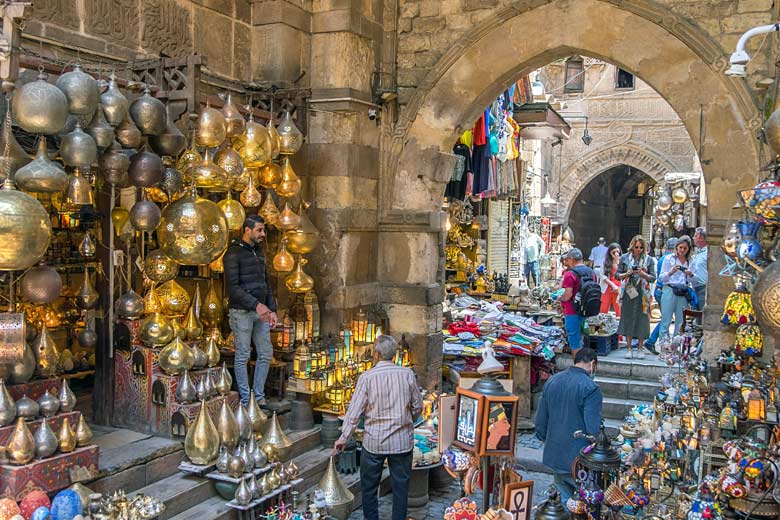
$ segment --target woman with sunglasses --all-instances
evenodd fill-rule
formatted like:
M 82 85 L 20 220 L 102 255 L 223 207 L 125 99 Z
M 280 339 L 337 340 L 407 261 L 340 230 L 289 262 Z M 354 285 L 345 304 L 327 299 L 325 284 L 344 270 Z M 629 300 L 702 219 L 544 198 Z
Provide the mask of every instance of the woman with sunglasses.
M 692 242 L 689 236 L 684 235 L 678 238 L 674 254 L 667 257 L 662 266 L 659 278 L 663 284 L 663 288 L 660 302 L 662 318 L 659 326 L 660 330 L 659 337 L 668 337 L 672 316 L 675 320 L 675 331 L 679 330 L 683 322 L 683 312 L 689 305 L 687 296 L 689 280 L 693 277 L 693 273 L 689 268 L 689 263 L 692 246 Z
M 636 357 L 640 359 L 644 357 L 643 350 L 643 343 L 650 335 L 650 325 L 649 320 L 651 285 L 656 279 L 655 260 L 648 254 L 647 241 L 640 235 L 636 235 L 631 241 L 627 252 L 620 257 L 617 274 L 617 278 L 622 283 L 620 299 L 621 307 L 621 315 L 617 334 L 626 336 L 627 358 L 634 358 L 632 340 L 638 340 Z

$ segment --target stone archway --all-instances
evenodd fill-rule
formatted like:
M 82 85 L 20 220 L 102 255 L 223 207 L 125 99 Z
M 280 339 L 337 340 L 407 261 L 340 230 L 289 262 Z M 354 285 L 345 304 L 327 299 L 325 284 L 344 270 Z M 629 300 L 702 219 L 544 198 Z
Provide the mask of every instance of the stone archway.
M 594 179 L 611 168 L 620 165 L 626 165 L 641 171 L 657 182 L 662 181 L 665 174 L 675 170 L 675 166 L 669 161 L 663 158 L 661 154 L 645 145 L 640 146 L 632 143 L 596 150 L 569 167 L 561 176 L 561 185 L 560 194 L 558 219 L 562 222 L 566 222 L 571 212 L 572 207 L 581 191 Z
M 380 211 L 378 277 L 384 287 L 383 296 L 391 322 L 391 331 L 429 335 L 437 331 L 440 314 L 442 221 L 439 210 L 454 160 L 449 148 L 466 125 L 473 123 L 480 111 L 512 81 L 556 59 L 576 54 L 597 57 L 641 77 L 674 108 L 694 143 L 702 162 L 710 202 L 729 201 L 709 207 L 710 237 L 716 241 L 723 228 L 734 193 L 759 167 L 758 144 L 752 134 L 761 124 L 761 117 L 745 80 L 726 77 L 723 73 L 728 65 L 728 53 L 696 24 L 652 0 L 520 0 L 498 10 L 469 32 L 467 37 L 457 41 L 422 79 L 408 105 L 404 106 L 392 133 L 384 135 L 379 207 Z M 711 274 L 708 303 L 719 306 L 728 289 L 725 281 Z M 710 255 L 710 274 L 719 272 L 717 255 Z M 408 297 L 423 288 L 426 296 L 421 303 Z M 700 132 L 700 115 L 704 111 L 704 132 Z M 400 270 L 392 259 L 403 259 Z M 427 348 L 436 350 L 429 340 Z

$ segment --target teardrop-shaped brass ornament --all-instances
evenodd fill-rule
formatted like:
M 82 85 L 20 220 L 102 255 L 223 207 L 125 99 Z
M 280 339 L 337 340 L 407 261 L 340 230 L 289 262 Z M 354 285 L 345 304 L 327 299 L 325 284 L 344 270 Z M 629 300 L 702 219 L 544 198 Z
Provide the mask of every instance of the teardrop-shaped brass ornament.
M 39 336 L 35 343 L 34 348 L 37 361 L 36 366 L 36 370 L 39 376 L 43 378 L 48 378 L 56 374 L 57 370 L 57 365 L 59 358 L 59 353 L 45 323 L 44 323 Z
M 203 333 L 203 326 L 195 312 L 195 302 L 193 301 L 189 308 L 183 327 L 184 329 L 185 339 L 192 341 L 201 337 Z
M 10 376 L 10 382 L 13 384 L 20 384 L 28 382 L 32 377 L 35 371 L 36 365 L 36 361 L 35 354 L 32 347 L 29 343 L 25 343 L 22 360 L 14 364 Z M 0 410 L 0 426 L 3 426 L 2 412 Z M 13 419 L 13 416 L 8 422 Z
M 319 243 L 320 237 L 319 231 L 309 219 L 306 215 L 305 210 L 301 208 L 299 214 L 300 224 L 297 228 L 290 230 L 285 233 L 285 239 L 287 240 L 289 249 L 292 253 L 299 254 L 306 254 L 310 253 L 316 248 Z
M 16 426 L 13 431 L 7 446 L 7 454 L 11 463 L 17 465 L 24 465 L 31 461 L 35 455 L 35 444 L 34 439 L 30 431 L 25 422 L 24 418 L 20 417 L 16 421 Z
M 284 117 L 277 127 L 280 140 L 280 154 L 289 155 L 297 153 L 300 149 L 303 143 L 304 138 L 302 133 L 295 124 L 289 111 L 286 111 Z
M 237 107 L 233 102 L 231 94 L 225 94 L 225 102 L 222 108 L 222 112 L 225 118 L 226 132 L 226 137 L 230 139 L 236 138 L 243 133 L 245 126 L 245 121 Z
M 283 231 L 289 231 L 297 228 L 300 224 L 300 218 L 290 207 L 287 201 L 284 208 L 280 214 L 277 223 L 277 227 Z
M 77 403 L 77 399 L 75 395 L 68 385 L 67 379 L 63 379 L 61 387 L 58 398 L 60 402 L 60 410 L 67 413 L 73 411 Z
M 91 239 L 91 234 L 87 231 L 81 241 L 79 245 L 79 252 L 81 256 L 86 258 L 90 258 L 94 256 L 96 252 L 96 247 L 95 242 Z
M 19 168 L 16 172 L 13 178 L 18 188 L 28 192 L 51 193 L 60 193 L 65 191 L 68 185 L 68 177 L 64 170 L 55 162 L 50 160 L 47 151 L 46 138 L 40 135 L 36 155 L 33 161 Z
M 250 117 L 246 124 L 244 132 L 240 136 L 235 139 L 235 149 L 242 157 L 245 167 L 259 167 L 265 164 L 271 160 L 271 144 L 269 135 L 265 127 L 255 122 L 250 112 Z
M 290 448 L 293 445 L 284 432 L 279 423 L 276 412 L 274 412 L 263 436 L 264 443 L 271 443 L 276 447 L 280 461 L 286 461 L 288 457 Z
M 168 316 L 181 316 L 185 314 L 191 302 L 188 292 L 174 279 L 164 283 L 157 288 L 157 295 L 161 304 L 161 312 Z
M 188 404 L 194 402 L 197 398 L 197 389 L 189 375 L 189 371 L 185 370 L 180 376 L 177 382 L 177 387 L 175 393 L 176 398 L 179 403 Z
M 0 378 L 0 427 L 10 424 L 16 416 L 16 405 L 6 386 L 4 381 Z
M 48 424 L 48 419 L 44 417 L 33 436 L 35 447 L 35 456 L 40 459 L 49 457 L 55 453 L 58 447 L 58 439 L 54 432 Z
M 191 168 L 199 163 L 204 159 L 195 146 L 194 142 L 191 142 L 189 147 L 183 152 L 177 161 L 176 168 L 186 176 Z
M 235 415 L 238 427 L 239 435 L 239 439 L 243 442 L 249 441 L 252 437 L 252 424 L 249 418 L 248 413 L 245 408 L 244 405 L 239 402 Z
M 256 188 L 252 176 L 250 176 L 247 185 L 241 193 L 240 196 L 240 201 L 243 206 L 246 207 L 252 208 L 260 206 L 261 201 L 262 197 L 259 191 Z
M 238 445 L 239 436 L 238 427 L 235 415 L 233 411 L 227 403 L 227 399 L 223 399 L 217 421 L 217 430 L 219 434 L 220 443 L 233 451 Z
M 151 316 L 147 316 L 140 324 L 139 335 L 140 339 L 146 344 L 154 347 L 166 345 L 174 338 L 175 331 L 173 325 L 169 319 L 158 312 L 154 312 Z
M 76 303 L 79 308 L 85 310 L 92 309 L 96 307 L 99 301 L 99 295 L 98 293 L 92 284 L 90 275 L 88 270 L 85 270 L 82 287 L 76 298 Z
M 245 210 L 239 201 L 233 200 L 229 190 L 227 197 L 219 202 L 218 205 L 225 215 L 227 221 L 228 229 L 232 231 L 240 231 L 246 216 Z
M 280 272 L 289 272 L 293 270 L 295 266 L 295 261 L 292 255 L 287 250 L 287 238 L 281 240 L 281 242 L 279 250 L 273 259 L 272 264 L 275 271 Z
M 82 447 L 88 445 L 93 437 L 93 433 L 86 421 L 83 414 L 80 414 L 80 419 L 75 432 L 77 440 L 77 446 Z
M 289 291 L 295 293 L 305 293 L 312 290 L 314 287 L 314 280 L 303 271 L 303 267 L 308 261 L 299 255 L 297 269 L 285 279 L 285 284 Z
M 253 431 L 258 442 L 262 439 L 262 433 L 265 429 L 268 418 L 259 406 L 253 391 L 250 394 L 250 398 L 247 410 L 248 416 L 251 422 Z
M 298 195 L 301 189 L 301 182 L 297 175 L 292 167 L 289 156 L 285 155 L 282 160 L 281 171 L 282 169 L 282 180 L 275 189 L 278 195 L 285 198 L 292 198 Z
M 206 354 L 208 358 L 208 367 L 212 368 L 216 366 L 219 362 L 220 358 L 220 352 L 219 347 L 216 340 L 211 336 L 206 342 Z
M 220 370 L 215 386 L 218 393 L 223 397 L 228 395 L 230 391 L 231 387 L 231 381 L 224 377 L 224 373 Z
M 233 380 L 229 370 L 228 370 L 226 361 L 225 363 L 224 361 L 221 368 L 221 375 L 220 377 L 224 378 L 227 383 L 228 387 L 232 387 Z
M 251 502 L 253 498 L 252 493 L 249 488 L 247 484 L 246 479 L 241 479 L 238 487 L 235 493 L 234 499 L 236 503 L 242 506 L 246 506 Z
M 194 134 L 196 144 L 203 147 L 213 148 L 221 145 L 225 139 L 227 133 L 225 116 L 220 111 L 211 107 L 207 104 L 201 111 L 198 117 L 197 127 Z
M 152 284 L 150 288 L 147 292 L 143 299 L 144 301 L 144 314 L 150 315 L 156 313 L 161 312 L 162 306 L 161 302 L 157 294 L 155 284 Z
M 235 184 L 244 172 L 244 165 L 241 156 L 230 145 L 226 144 L 215 153 L 214 162 L 226 173 L 228 181 L 228 185 L 231 186 Z
M 201 405 L 199 413 L 194 423 L 189 426 L 185 439 L 185 453 L 191 462 L 198 465 L 210 465 L 217 457 L 220 444 L 220 438 L 216 428 L 206 408 L 205 401 L 201 401 Z
M 280 213 L 275 203 L 274 202 L 271 190 L 267 190 L 264 202 L 263 203 L 258 212 L 265 220 L 266 227 L 278 227 L 278 222 Z
M 75 433 L 70 425 L 69 418 L 64 417 L 58 435 L 59 450 L 63 453 L 69 453 L 76 449 L 77 439 Z
M 272 159 L 276 159 L 279 155 L 280 151 L 280 136 L 275 127 L 272 113 L 272 117 L 268 121 L 266 127 L 271 145 L 271 150 Z
M 190 370 L 194 365 L 194 355 L 191 348 L 185 344 L 179 337 L 176 337 L 159 352 L 158 361 L 160 366 L 164 372 L 170 375 L 178 375 L 186 370 Z
M 107 121 L 111 126 L 116 127 L 120 125 L 127 115 L 129 107 L 129 102 L 125 96 L 118 87 L 116 79 L 116 75 L 112 72 L 109 77 L 108 89 L 100 96 L 100 100 L 103 112 Z
M 276 164 L 272 162 L 269 162 L 259 168 L 257 174 L 257 183 L 264 188 L 275 189 L 281 183 L 283 178 L 282 169 Z
M 334 460 L 331 455 L 327 470 L 319 482 L 318 488 L 323 492 L 328 508 L 329 512 L 337 518 L 346 518 L 351 510 L 351 506 L 354 496 L 346 486 L 336 470 Z
M 222 300 L 217 293 L 212 278 L 209 283 L 209 289 L 204 299 L 200 314 L 200 318 L 205 326 L 214 328 L 219 327 L 222 321 L 224 312 L 224 308 Z

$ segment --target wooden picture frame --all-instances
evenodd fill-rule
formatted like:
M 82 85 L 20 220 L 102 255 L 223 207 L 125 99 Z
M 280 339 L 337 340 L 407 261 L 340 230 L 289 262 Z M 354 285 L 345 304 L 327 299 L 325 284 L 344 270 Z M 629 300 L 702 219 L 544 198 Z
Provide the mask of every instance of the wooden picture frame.
M 531 517 L 534 481 L 529 480 L 516 483 L 507 484 L 504 489 L 504 509 L 509 512 L 512 520 L 529 520 Z
M 456 391 L 455 416 L 455 434 L 452 444 L 462 449 L 469 451 L 478 451 L 482 442 L 481 435 L 482 416 L 484 408 L 485 396 L 479 393 L 458 387 Z
M 517 420 L 519 405 L 519 396 L 483 396 L 485 400 L 480 430 L 482 434 L 482 438 L 478 451 L 478 456 L 510 456 L 514 455 L 517 427 Z

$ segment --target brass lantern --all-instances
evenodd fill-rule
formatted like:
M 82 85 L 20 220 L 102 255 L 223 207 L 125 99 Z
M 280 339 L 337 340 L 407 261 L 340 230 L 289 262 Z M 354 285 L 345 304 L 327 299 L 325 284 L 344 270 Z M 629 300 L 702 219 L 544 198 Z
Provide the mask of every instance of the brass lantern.
M 297 349 L 295 355 L 293 367 L 293 374 L 295 378 L 300 380 L 308 378 L 311 362 L 311 357 L 310 352 L 306 344 L 301 344 Z
M 287 351 L 291 349 L 294 342 L 293 328 L 291 324 L 288 316 L 285 316 L 279 324 L 271 332 L 271 341 L 278 350 Z
M 306 310 L 308 322 L 308 330 L 307 337 L 314 339 L 320 338 L 320 311 L 317 297 L 314 291 L 309 291 L 304 298 L 304 306 Z
M 749 393 L 747 405 L 747 412 L 748 420 L 757 421 L 766 421 L 766 412 L 765 401 L 761 391 L 754 387 Z
M 343 384 L 346 378 L 346 361 L 342 360 L 335 362 L 334 372 L 334 376 L 335 384 L 339 385 Z
M 340 412 L 343 410 L 345 402 L 345 388 L 339 385 L 337 385 L 328 389 L 326 393 L 328 399 L 330 403 L 331 410 L 336 412 Z
M 312 375 L 312 391 L 316 393 L 321 393 L 326 390 L 327 377 L 325 371 L 319 371 Z
M 303 295 L 299 294 L 290 308 L 289 312 L 289 316 L 292 323 L 294 334 L 293 338 L 296 345 L 304 343 L 310 336 L 308 336 L 309 328 L 308 321 L 308 317 L 304 303 Z
M 351 324 L 351 331 L 355 342 L 361 344 L 365 344 L 367 341 L 368 319 L 366 314 L 363 309 L 359 309 L 352 319 Z

